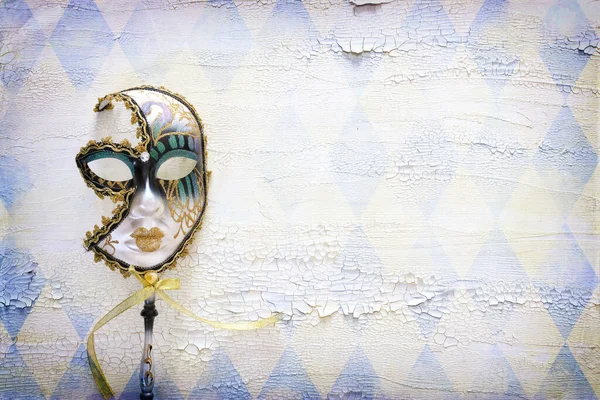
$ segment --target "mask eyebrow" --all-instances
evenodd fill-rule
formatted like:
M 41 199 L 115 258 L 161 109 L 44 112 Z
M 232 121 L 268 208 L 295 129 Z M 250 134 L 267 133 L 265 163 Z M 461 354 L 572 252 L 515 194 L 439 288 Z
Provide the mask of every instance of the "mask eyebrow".
M 155 146 L 149 150 L 151 158 L 157 161 L 165 154 L 173 150 L 188 150 L 195 154 L 198 151 L 197 146 L 198 142 L 198 138 L 194 136 L 196 132 L 192 131 L 178 131 L 167 135 L 168 139 L 164 140 L 155 141 Z
M 155 167 L 157 171 L 163 163 L 169 159 L 176 157 L 182 157 L 191 159 L 198 162 L 198 155 L 194 152 L 187 150 L 179 149 L 175 149 L 169 151 L 162 156 L 158 161 Z

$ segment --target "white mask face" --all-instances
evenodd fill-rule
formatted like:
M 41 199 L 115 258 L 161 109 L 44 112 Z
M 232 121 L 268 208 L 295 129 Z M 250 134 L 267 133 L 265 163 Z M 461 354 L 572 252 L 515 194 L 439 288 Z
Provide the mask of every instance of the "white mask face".
M 132 265 L 139 271 L 155 270 L 160 271 L 175 264 L 200 224 L 206 202 L 206 174 L 204 152 L 205 145 L 202 125 L 192 106 L 179 96 L 162 89 L 143 87 L 123 91 L 101 99 L 96 111 L 112 108 L 112 101 L 124 101 L 127 108 L 133 111 L 132 121 L 139 123 L 138 134 L 141 141 L 134 149 L 128 142 L 112 143 L 109 138 L 99 142 L 91 142 L 80 151 L 76 158 L 77 164 L 86 183 L 102 196 L 110 196 L 114 202 L 123 201 L 122 205 L 116 208 L 112 218 L 103 219 L 104 225 L 87 234 L 86 247 L 94 251 L 98 259 L 103 259 L 110 267 L 118 267 L 124 272 Z

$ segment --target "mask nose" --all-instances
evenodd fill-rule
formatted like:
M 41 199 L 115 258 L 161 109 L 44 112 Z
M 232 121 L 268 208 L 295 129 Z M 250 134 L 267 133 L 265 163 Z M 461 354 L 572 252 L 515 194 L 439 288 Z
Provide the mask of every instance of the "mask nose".
M 140 189 L 133 199 L 130 214 L 132 217 L 139 218 L 157 218 L 162 216 L 165 211 L 165 207 L 163 199 L 159 194 L 152 190 L 151 185 L 147 179 L 141 191 Z

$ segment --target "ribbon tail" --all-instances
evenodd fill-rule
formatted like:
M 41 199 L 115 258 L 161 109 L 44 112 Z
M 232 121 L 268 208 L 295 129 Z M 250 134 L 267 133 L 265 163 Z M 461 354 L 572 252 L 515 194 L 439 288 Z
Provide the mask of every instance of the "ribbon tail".
M 95 347 L 95 333 L 102 327 L 110 321 L 132 307 L 142 302 L 151 296 L 155 289 L 149 286 L 140 290 L 127 298 L 116 306 L 105 315 L 95 324 L 90 333 L 87 340 L 87 345 L 88 359 L 93 377 L 104 399 L 113 399 L 115 395 L 106 378 L 97 358 Z
M 157 288 L 156 292 L 161 298 L 173 308 L 183 314 L 203 323 L 219 329 L 236 330 L 254 330 L 273 325 L 282 318 L 279 313 L 268 318 L 260 319 L 257 321 L 248 321 L 233 323 L 223 323 L 216 321 L 212 321 L 198 316 L 193 313 L 182 306 L 161 290 Z

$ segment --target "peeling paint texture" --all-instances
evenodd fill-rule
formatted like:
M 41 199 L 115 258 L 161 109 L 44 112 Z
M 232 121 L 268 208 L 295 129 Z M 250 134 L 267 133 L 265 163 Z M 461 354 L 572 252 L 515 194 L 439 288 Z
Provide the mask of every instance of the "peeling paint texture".
M 162 277 L 181 278 L 182 288 L 169 295 L 201 317 L 226 322 L 263 319 L 280 312 L 283 319 L 274 326 L 256 331 L 225 331 L 202 325 L 157 300 L 153 355 L 158 399 L 596 399 L 600 397 L 600 219 L 598 150 L 600 7 L 590 0 L 312 0 L 182 1 L 0 0 L 0 399 L 82 399 L 99 397 L 88 366 L 85 343 L 94 322 L 141 286 L 106 268 L 81 246 L 85 232 L 115 207 L 93 195 L 81 178 L 73 160 L 82 145 L 106 136 L 135 143 L 135 129 L 122 106 L 100 114 L 92 111 L 98 96 L 142 84 L 166 87 L 187 97 L 203 119 L 208 140 L 208 169 L 212 171 L 205 219 L 187 257 Z M 107 324 L 96 335 L 97 354 L 118 399 L 138 398 L 138 370 L 144 336 L 140 305 Z

